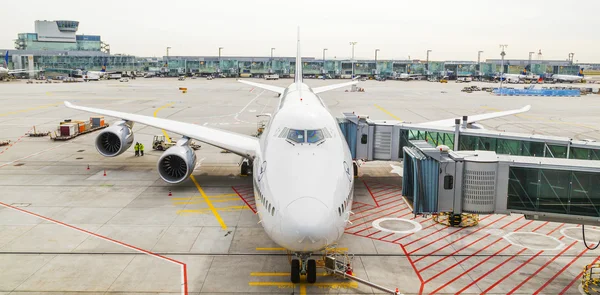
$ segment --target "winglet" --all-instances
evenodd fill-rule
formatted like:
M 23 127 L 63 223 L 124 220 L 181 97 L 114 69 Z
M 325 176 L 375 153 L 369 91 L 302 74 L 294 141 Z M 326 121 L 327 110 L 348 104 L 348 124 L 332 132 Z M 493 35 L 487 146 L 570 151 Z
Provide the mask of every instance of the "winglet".
M 297 84 L 302 82 L 302 75 L 303 77 L 302 68 L 301 50 L 300 43 L 300 27 L 298 27 L 297 34 L 297 54 L 296 58 L 295 77 L 295 83 L 297 83 Z
M 67 101 L 64 101 L 64 105 L 69 108 L 73 108 L 74 106 L 74 105 Z
M 8 50 L 7 50 L 5 55 L 4 62 L 5 68 L 8 69 L 9 52 Z

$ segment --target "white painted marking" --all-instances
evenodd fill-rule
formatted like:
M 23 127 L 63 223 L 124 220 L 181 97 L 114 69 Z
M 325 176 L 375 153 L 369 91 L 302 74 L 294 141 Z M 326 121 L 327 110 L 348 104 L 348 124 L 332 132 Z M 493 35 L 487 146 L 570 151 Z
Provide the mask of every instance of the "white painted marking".
M 422 228 L 421 224 L 415 221 L 406 219 L 398 218 L 382 218 L 374 221 L 373 220 L 372 226 L 377 229 L 381 231 L 393 233 L 405 234 L 406 233 L 414 233 L 420 231 Z M 400 231 L 396 230 L 388 229 L 381 226 L 380 223 L 385 221 L 394 221 L 405 222 L 409 223 L 413 225 L 413 228 L 409 230 Z
M 564 243 L 554 237 L 534 232 L 512 232 L 503 236 L 504 239 L 511 244 L 519 247 L 534 250 L 539 250 L 548 251 L 559 250 L 563 248 L 564 247 Z M 553 248 L 528 247 L 512 240 L 510 238 L 511 235 L 531 235 L 544 237 L 552 239 L 557 242 L 557 246 Z
M 235 114 L 234 119 L 237 121 L 251 124 L 253 122 L 249 122 L 239 119 L 238 120 L 239 115 L 247 108 L 266 91 L 264 90 L 259 93 L 250 101 L 238 112 Z
M 567 234 L 566 231 L 570 229 L 576 229 L 580 231 L 581 231 L 581 227 L 567 227 L 560 230 L 560 232 L 561 234 L 570 239 L 576 241 L 583 243 L 584 241 L 581 239 L 575 238 Z M 600 230 L 593 228 L 586 228 L 586 233 L 590 232 L 591 231 L 600 232 Z M 588 244 L 589 245 L 593 243 L 597 243 L 594 241 L 589 241 L 589 235 L 588 237 L 588 241 L 586 241 Z

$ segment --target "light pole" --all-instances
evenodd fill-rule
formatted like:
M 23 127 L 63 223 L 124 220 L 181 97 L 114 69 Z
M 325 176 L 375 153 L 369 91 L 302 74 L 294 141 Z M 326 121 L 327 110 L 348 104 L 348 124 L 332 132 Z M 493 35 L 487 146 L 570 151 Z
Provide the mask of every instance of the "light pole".
M 325 79 L 326 72 L 325 65 L 325 51 L 329 49 L 325 48 L 323 50 L 323 64 L 322 71 L 323 79 Z
M 500 83 L 500 87 L 501 97 L 502 95 L 502 87 L 504 76 L 503 78 L 504 68 L 504 58 L 506 54 L 505 52 L 505 48 L 509 46 L 505 44 L 501 44 L 500 47 L 502 49 L 501 54 L 500 54 L 502 58 L 501 65 L 501 70 Z
M 166 55 L 167 53 L 165 67 L 167 72 L 169 71 L 168 67 L 169 55 L 169 50 L 172 48 L 170 47 L 166 47 Z
M 220 73 L 221 71 L 221 52 L 223 48 L 224 50 L 224 47 L 219 47 L 218 50 L 218 65 L 217 72 Z
M 375 49 L 375 75 L 379 74 L 378 73 L 377 68 L 377 55 L 380 50 L 381 49 Z
M 275 49 L 276 48 L 271 48 L 271 52 L 270 63 L 269 73 L 272 74 L 273 72 L 273 52 Z
M 426 65 L 426 75 L 429 76 L 429 55 L 431 51 L 432 53 L 432 50 L 427 50 Z
M 485 52 L 483 51 L 478 51 L 478 58 L 477 62 L 478 68 L 478 73 L 480 77 L 482 76 L 481 73 L 481 66 L 480 61 L 481 53 Z
M 351 59 L 352 67 L 352 77 L 350 78 L 354 79 L 354 71 L 355 73 L 354 66 L 354 48 L 357 43 L 358 42 L 349 42 L 349 43 L 352 47 L 352 61 Z

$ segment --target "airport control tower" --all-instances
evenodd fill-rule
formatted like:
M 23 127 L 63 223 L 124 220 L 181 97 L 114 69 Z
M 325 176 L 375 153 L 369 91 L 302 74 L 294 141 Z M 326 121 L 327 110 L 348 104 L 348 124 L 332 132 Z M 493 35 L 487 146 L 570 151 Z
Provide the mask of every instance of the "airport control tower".
M 35 23 L 35 33 L 22 33 L 18 34 L 18 38 L 15 42 L 15 48 L 19 50 L 56 50 L 79 51 L 103 51 L 108 52 L 109 47 L 101 41 L 100 35 L 76 35 L 79 25 L 79 21 L 63 20 L 50 21 L 42 20 L 37 20 Z

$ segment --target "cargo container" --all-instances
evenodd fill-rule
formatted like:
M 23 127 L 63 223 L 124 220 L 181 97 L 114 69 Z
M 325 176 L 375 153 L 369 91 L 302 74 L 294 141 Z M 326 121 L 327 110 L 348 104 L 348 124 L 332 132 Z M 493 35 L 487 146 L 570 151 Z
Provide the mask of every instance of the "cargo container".
M 104 126 L 104 116 L 94 116 L 89 118 L 92 124 L 92 127 L 100 127 Z
M 60 132 L 61 136 L 72 136 L 76 134 L 77 133 L 77 129 L 78 124 L 68 123 L 64 124 L 63 123 L 60 127 Z

